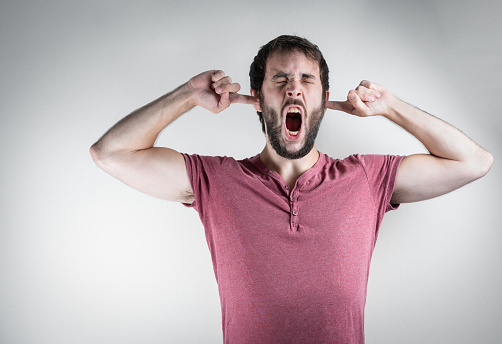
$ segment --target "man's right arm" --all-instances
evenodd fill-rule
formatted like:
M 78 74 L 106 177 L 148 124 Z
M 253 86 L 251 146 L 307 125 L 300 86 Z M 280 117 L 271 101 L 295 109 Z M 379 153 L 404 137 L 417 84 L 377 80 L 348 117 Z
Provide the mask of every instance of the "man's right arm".
M 145 193 L 162 199 L 187 203 L 192 203 L 194 199 L 183 156 L 178 152 L 168 148 L 154 147 L 154 143 L 162 130 L 185 112 L 197 105 L 204 107 L 214 113 L 218 113 L 234 102 L 253 104 L 256 98 L 237 94 L 240 88 L 240 84 L 234 83 L 221 71 L 208 71 L 195 76 L 186 83 L 169 93 L 138 109 L 121 120 L 107 132 L 90 149 L 91 156 L 98 166 L 113 176 L 127 184 Z

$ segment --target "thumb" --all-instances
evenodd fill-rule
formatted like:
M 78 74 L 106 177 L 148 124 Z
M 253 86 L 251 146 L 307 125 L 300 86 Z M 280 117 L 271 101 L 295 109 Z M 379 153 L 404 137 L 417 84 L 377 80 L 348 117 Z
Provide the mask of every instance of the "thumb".
M 217 106 L 220 111 L 226 109 L 230 104 L 230 96 L 229 92 L 225 92 L 220 95 L 220 99 Z
M 357 110 L 356 115 L 364 117 L 366 116 L 370 116 L 371 115 L 369 107 L 363 102 L 356 92 L 351 90 L 348 95 L 348 102 L 350 102 L 355 110 Z

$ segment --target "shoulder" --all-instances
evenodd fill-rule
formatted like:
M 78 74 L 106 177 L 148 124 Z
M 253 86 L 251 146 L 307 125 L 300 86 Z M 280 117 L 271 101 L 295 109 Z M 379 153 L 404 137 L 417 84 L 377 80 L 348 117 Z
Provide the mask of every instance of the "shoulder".
M 353 154 L 341 159 L 337 159 L 324 155 L 324 161 L 325 159 L 324 168 L 325 170 L 342 172 L 343 173 L 363 172 L 368 175 L 369 174 L 380 173 L 397 169 L 404 156 L 390 155 L 366 154 Z
M 358 154 L 353 154 L 341 159 L 331 157 L 327 155 L 323 154 L 323 168 L 330 170 L 336 169 L 337 170 L 344 170 L 356 168 L 360 169 L 363 165 L 364 157 Z
M 187 164 L 189 163 L 206 167 L 216 167 L 221 166 L 230 162 L 230 164 L 236 160 L 231 157 L 223 156 L 209 156 L 205 155 L 193 154 L 182 153 L 183 157 L 184 157 Z
M 343 160 L 343 164 L 353 165 L 353 164 L 361 166 L 364 170 L 371 169 L 377 169 L 388 168 L 395 164 L 399 164 L 399 163 L 405 156 L 392 155 L 388 154 L 387 155 L 377 154 L 353 154 Z
M 187 167 L 187 170 L 194 172 L 196 171 L 210 173 L 227 174 L 231 174 L 238 170 L 238 171 L 250 169 L 256 167 L 253 161 L 254 157 L 238 160 L 233 157 L 225 156 L 211 156 L 195 154 L 189 154 L 183 153 Z

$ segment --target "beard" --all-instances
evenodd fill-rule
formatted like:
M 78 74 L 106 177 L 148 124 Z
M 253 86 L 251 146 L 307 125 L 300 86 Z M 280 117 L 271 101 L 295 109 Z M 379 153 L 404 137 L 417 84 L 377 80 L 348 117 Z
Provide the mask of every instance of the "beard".
M 266 125 L 266 130 L 269 141 L 272 147 L 278 155 L 284 158 L 292 160 L 301 158 L 307 155 L 313 148 L 325 111 L 325 99 L 323 98 L 321 106 L 315 109 L 311 113 L 307 113 L 305 109 L 305 121 L 308 123 L 302 123 L 303 128 L 302 129 L 305 133 L 305 140 L 303 146 L 295 152 L 288 151 L 282 139 L 283 123 L 280 119 L 280 117 L 276 110 L 265 105 L 261 98 L 260 100 L 262 111 L 263 119 Z M 292 101 L 286 104 L 285 106 L 292 104 L 303 105 L 300 103 Z

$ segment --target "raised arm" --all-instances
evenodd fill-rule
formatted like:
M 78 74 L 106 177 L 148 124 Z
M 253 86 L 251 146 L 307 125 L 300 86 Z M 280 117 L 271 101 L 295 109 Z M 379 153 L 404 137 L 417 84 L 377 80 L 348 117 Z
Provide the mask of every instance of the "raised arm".
M 485 175 L 492 166 L 493 158 L 491 154 L 480 147 L 459 130 L 445 122 L 400 100 L 382 86 L 363 80 L 356 89 L 349 92 L 347 100 L 342 102 L 334 101 L 327 102 L 327 108 L 338 110 L 362 117 L 380 115 L 385 117 L 394 122 L 409 132 L 425 145 L 430 154 L 416 154 L 404 158 L 399 168 L 393 195 L 391 202 L 396 203 L 415 202 L 439 196 L 463 186 Z
M 197 105 L 216 113 L 225 109 L 232 103 L 255 103 L 254 97 L 237 94 L 240 89 L 240 85 L 234 82 L 221 71 L 207 71 L 196 76 L 173 91 L 153 101 L 130 114 L 121 120 L 103 135 L 90 149 L 91 156 L 98 166 L 113 176 L 127 184 L 143 192 L 162 199 L 187 203 L 193 202 L 193 192 L 187 175 L 184 158 L 179 152 L 168 148 L 154 147 L 154 143 L 162 130 L 185 112 Z

